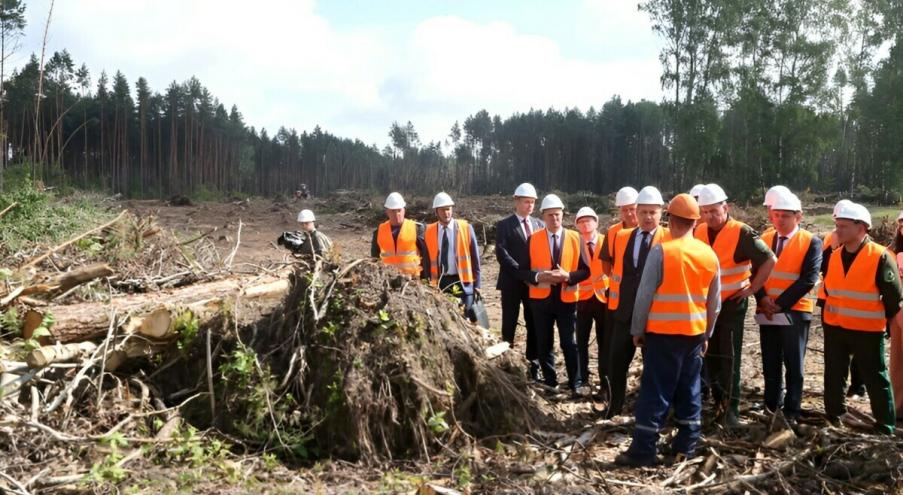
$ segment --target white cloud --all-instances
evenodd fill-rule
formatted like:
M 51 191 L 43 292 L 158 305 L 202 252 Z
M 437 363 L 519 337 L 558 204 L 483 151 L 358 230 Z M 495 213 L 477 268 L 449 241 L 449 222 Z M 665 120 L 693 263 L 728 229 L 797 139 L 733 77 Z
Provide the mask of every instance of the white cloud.
M 424 19 L 408 33 L 388 33 L 379 24 L 340 30 L 316 12 L 313 0 L 271 0 L 264 2 L 198 0 L 82 0 L 57 3 L 51 27 L 50 51 L 68 48 L 77 62 L 86 61 L 95 81 L 101 69 L 123 71 L 131 83 L 143 75 L 161 93 L 172 80 L 182 81 L 195 74 L 225 105 L 237 104 L 249 125 L 275 130 L 280 124 L 306 131 L 318 124 L 338 135 L 384 144 L 390 122 L 412 120 L 424 141 L 444 139 L 452 123 L 483 108 L 502 116 L 532 108 L 599 106 L 616 93 L 627 99 L 659 98 L 659 66 L 655 56 L 627 57 L 602 51 L 592 60 L 563 56 L 558 44 L 549 37 L 521 33 L 506 22 L 477 23 L 454 15 Z M 29 21 L 23 54 L 38 50 L 49 0 L 35 0 L 28 4 Z M 607 8 L 619 1 L 585 0 L 586 18 L 612 18 Z M 643 21 L 621 8 L 617 25 Z

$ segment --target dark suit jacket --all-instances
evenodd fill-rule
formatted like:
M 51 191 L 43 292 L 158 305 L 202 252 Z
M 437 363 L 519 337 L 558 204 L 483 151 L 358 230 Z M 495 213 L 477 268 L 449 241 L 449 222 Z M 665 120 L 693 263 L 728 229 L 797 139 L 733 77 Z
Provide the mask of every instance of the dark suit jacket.
M 590 277 L 590 270 L 585 258 L 583 255 L 578 257 L 578 269 L 569 273 L 568 286 L 574 286 Z M 522 268 L 518 271 L 517 275 L 521 282 L 537 286 L 536 277 L 539 272 L 532 269 L 530 259 L 529 248 L 526 261 Z M 565 303 L 560 300 L 560 284 L 552 287 L 551 295 L 541 302 L 541 304 L 572 306 L 576 307 L 576 303 Z M 548 242 L 547 237 L 543 241 Z
M 636 296 L 643 270 L 645 266 L 645 259 L 639 267 L 635 267 L 633 261 L 633 253 L 638 234 L 641 230 L 637 227 L 631 234 L 628 239 L 628 243 L 624 252 L 622 280 L 620 286 L 620 295 L 618 307 L 614 312 L 614 317 L 619 321 L 627 323 L 632 319 Z
M 516 215 L 512 215 L 499 221 L 496 226 L 496 245 L 495 252 L 500 268 L 496 289 L 501 290 L 522 290 L 526 287 L 518 277 L 518 271 L 523 268 L 529 268 L 529 252 L 528 243 L 520 223 Z M 534 217 L 529 217 L 533 233 L 544 227 L 544 222 Z

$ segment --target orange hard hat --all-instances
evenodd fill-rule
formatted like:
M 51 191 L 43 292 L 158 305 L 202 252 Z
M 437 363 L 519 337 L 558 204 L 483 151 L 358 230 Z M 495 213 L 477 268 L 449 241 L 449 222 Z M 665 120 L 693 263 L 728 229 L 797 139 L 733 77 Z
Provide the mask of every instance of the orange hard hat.
M 670 215 L 692 220 L 698 220 L 701 218 L 699 205 L 696 199 L 685 192 L 674 197 L 670 202 L 668 206 L 668 212 Z

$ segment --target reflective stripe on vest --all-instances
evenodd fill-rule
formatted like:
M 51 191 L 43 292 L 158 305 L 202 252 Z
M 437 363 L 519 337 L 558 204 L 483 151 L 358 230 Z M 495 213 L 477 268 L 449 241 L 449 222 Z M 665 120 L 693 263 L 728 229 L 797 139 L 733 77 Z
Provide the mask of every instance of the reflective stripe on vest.
M 823 243 L 823 254 L 826 255 L 829 251 L 833 252 L 832 244 L 833 244 L 835 232 L 831 231 L 824 236 Z M 818 292 L 817 299 L 821 300 L 825 300 L 827 296 L 824 290 L 824 280 L 822 275 L 820 273 Z
M 606 292 L 609 286 L 609 278 L 603 273 L 601 255 L 602 245 L 606 237 L 601 234 L 597 234 L 594 243 L 594 252 L 590 254 L 586 246 L 586 241 L 581 238 L 581 252 L 583 253 L 585 261 L 590 268 L 590 277 L 579 284 L 579 300 L 582 301 L 588 300 L 594 296 L 599 301 L 603 303 L 607 302 Z
M 630 228 L 628 229 L 621 229 L 614 238 L 609 238 L 609 245 L 614 245 L 614 253 L 612 269 L 612 275 L 609 281 L 609 289 L 608 306 L 610 310 L 615 310 L 619 307 L 620 293 L 620 286 L 623 279 L 624 267 L 624 263 L 633 263 L 633 253 L 627 253 L 627 246 L 629 242 L 631 234 L 639 228 Z M 666 241 L 670 240 L 670 231 L 664 227 L 658 227 L 650 243 L 650 249 L 656 245 Z M 638 231 L 637 236 L 641 236 Z
M 870 332 L 880 332 L 885 331 L 887 321 L 879 290 L 875 282 L 876 275 L 881 257 L 885 251 L 884 247 L 871 241 L 865 242 L 845 275 L 840 249 L 834 251 L 829 262 L 825 280 L 825 291 L 827 295 L 823 316 L 825 323 L 846 329 Z
M 474 280 L 470 247 L 471 240 L 469 223 L 464 220 L 454 220 L 456 224 L 455 244 L 458 275 L 462 284 L 472 284 Z M 438 288 L 441 262 L 440 258 L 441 250 L 438 238 L 439 234 L 439 223 L 435 222 L 427 226 L 425 232 L 425 241 L 430 261 L 430 283 Z
M 608 239 L 608 243 L 609 257 L 613 259 L 615 252 L 613 241 L 614 242 L 615 238 L 620 231 L 624 229 L 624 225 L 623 222 L 618 222 L 608 228 L 606 235 L 606 239 Z
M 793 237 L 786 242 L 775 266 L 769 277 L 764 284 L 764 288 L 768 296 L 775 298 L 779 297 L 788 288 L 799 279 L 805 257 L 811 245 L 813 234 L 805 230 L 799 230 Z M 812 313 L 814 309 L 814 301 L 809 294 L 802 296 L 790 309 L 798 311 Z M 768 246 L 772 245 L 777 234 L 773 230 L 762 235 L 762 239 Z
M 552 258 L 549 239 L 550 235 L 546 229 L 540 229 L 532 234 L 529 241 L 531 269 L 535 271 L 552 270 Z M 580 235 L 575 231 L 563 229 L 559 232 L 562 237 L 559 267 L 568 272 L 572 272 L 578 270 L 580 255 Z M 579 285 L 570 286 L 566 284 L 561 284 L 560 297 L 562 302 L 570 303 L 577 302 L 579 295 Z M 534 299 L 545 299 L 551 295 L 551 286 L 547 284 L 529 285 L 529 298 Z
M 706 304 L 709 288 L 718 270 L 718 261 L 716 256 L 708 245 L 694 238 L 683 238 L 667 242 L 662 245 L 663 255 L 662 278 L 661 284 L 657 287 L 649 312 L 646 329 L 649 333 L 693 336 L 705 333 L 707 325 L 707 309 Z
M 751 275 L 752 265 L 750 261 L 745 261 L 738 263 L 734 261 L 734 256 L 744 224 L 729 217 L 724 227 L 717 234 L 714 245 L 709 244 L 708 225 L 702 222 L 695 230 L 695 237 L 705 243 L 711 245 L 719 260 L 721 271 L 721 299 L 724 301 L 742 289 L 749 287 Z
M 421 271 L 421 260 L 417 248 L 417 227 L 414 221 L 405 218 L 398 233 L 397 240 L 393 238 L 390 225 L 388 221 L 381 224 L 378 229 L 377 242 L 380 249 L 380 258 L 384 264 L 395 267 L 403 273 L 417 278 Z

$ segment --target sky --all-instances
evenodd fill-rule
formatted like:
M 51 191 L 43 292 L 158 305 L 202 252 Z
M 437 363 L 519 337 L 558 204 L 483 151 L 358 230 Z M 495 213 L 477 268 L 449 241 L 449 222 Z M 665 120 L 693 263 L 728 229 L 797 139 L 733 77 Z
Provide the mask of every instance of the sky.
M 170 82 L 196 77 L 228 108 L 235 103 L 249 125 L 274 131 L 283 126 L 303 131 L 318 126 L 334 134 L 382 146 L 388 143 L 388 129 L 393 121 L 413 123 L 423 142 L 445 140 L 453 123 L 484 109 L 503 117 L 532 109 L 600 107 L 614 95 L 630 100 L 661 100 L 659 52 L 661 45 L 646 15 L 637 9 L 636 0 L 456 0 L 319 0 L 56 0 L 50 25 L 47 54 L 67 48 L 77 64 L 86 63 L 95 83 L 102 69 L 111 75 L 120 69 L 132 85 L 142 75 L 155 91 L 163 92 Z M 39 53 L 50 0 L 26 0 L 27 27 L 18 52 L 9 60 L 13 66 L 23 64 L 31 53 Z

